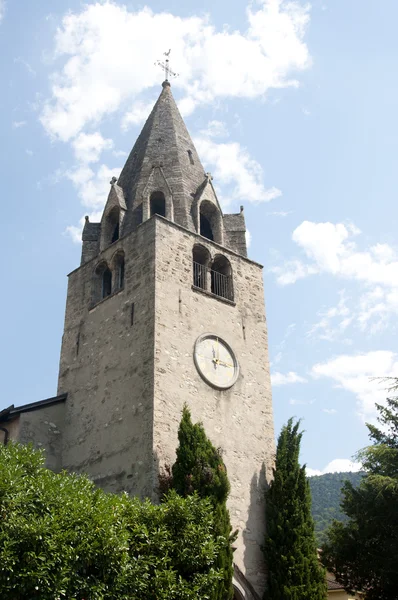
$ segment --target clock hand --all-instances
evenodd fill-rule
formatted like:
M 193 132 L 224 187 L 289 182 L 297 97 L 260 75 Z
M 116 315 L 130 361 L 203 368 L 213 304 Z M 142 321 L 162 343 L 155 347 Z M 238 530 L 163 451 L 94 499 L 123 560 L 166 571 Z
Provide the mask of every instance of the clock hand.
M 210 360 L 212 361 L 215 360 L 211 358 L 211 357 L 199 354 L 198 352 L 197 355 L 197 356 L 201 358 L 206 360 Z
M 234 366 L 230 364 L 220 360 L 218 360 L 217 363 L 223 366 L 231 368 L 234 368 Z

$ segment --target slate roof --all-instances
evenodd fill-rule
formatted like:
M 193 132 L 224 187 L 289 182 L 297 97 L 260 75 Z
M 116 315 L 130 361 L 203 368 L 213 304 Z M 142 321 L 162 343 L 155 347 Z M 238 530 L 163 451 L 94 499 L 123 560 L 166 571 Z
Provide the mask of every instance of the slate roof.
M 332 576 L 328 575 L 326 579 L 327 583 L 327 587 L 328 591 L 339 590 L 344 590 L 344 587 L 335 580 Z
M 124 227 L 124 234 L 135 228 L 134 212 L 142 202 L 142 195 L 153 167 L 160 165 L 173 195 L 174 215 L 174 221 L 192 231 L 195 230 L 191 213 L 192 201 L 204 178 L 204 170 L 194 145 L 173 97 L 169 83 L 164 81 L 162 91 L 139 136 L 127 160 L 118 180 L 118 184 L 123 190 L 128 210 Z

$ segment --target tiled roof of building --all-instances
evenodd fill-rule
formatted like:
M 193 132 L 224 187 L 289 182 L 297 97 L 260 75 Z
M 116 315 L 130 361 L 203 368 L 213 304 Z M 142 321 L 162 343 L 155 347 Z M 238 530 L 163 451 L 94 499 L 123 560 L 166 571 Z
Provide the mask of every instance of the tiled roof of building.
M 327 587 L 328 591 L 337 590 L 344 590 L 344 587 L 340 584 L 330 575 L 328 575 L 326 579 L 327 583 Z

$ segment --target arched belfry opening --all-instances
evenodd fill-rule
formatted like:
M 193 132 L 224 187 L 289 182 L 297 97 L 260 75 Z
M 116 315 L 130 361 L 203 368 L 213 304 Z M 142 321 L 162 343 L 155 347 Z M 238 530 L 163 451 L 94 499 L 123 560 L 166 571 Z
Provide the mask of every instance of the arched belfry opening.
M 94 273 L 94 277 L 92 293 L 92 303 L 95 304 L 108 296 L 110 296 L 112 292 L 112 273 L 107 263 L 103 260 L 96 268 Z
M 113 260 L 114 284 L 114 291 L 120 290 L 124 287 L 125 273 L 125 260 L 123 251 L 118 251 L 116 255 Z
M 104 298 L 112 294 L 112 273 L 110 269 L 106 268 L 103 273 L 102 280 L 102 298 Z
M 165 195 L 161 191 L 156 191 L 151 194 L 150 201 L 150 216 L 157 214 L 161 216 L 166 217 L 166 202 Z
M 200 235 L 218 243 L 222 243 L 221 228 L 221 214 L 217 207 L 212 202 L 205 200 L 200 203 Z
M 206 290 L 208 286 L 207 282 L 208 274 L 208 270 L 211 257 L 209 251 L 203 246 L 197 244 L 193 248 L 193 286 Z
M 105 240 L 105 248 L 118 240 L 120 236 L 120 211 L 119 207 L 113 207 L 109 212 L 106 217 L 105 222 L 105 234 L 104 238 Z
M 211 292 L 220 297 L 233 301 L 234 297 L 233 290 L 233 282 L 231 265 L 228 259 L 222 255 L 217 255 L 214 259 L 211 268 Z
M 200 216 L 200 234 L 208 239 L 212 240 L 213 242 L 214 238 L 214 237 L 210 221 L 209 220 L 205 215 L 201 213 Z

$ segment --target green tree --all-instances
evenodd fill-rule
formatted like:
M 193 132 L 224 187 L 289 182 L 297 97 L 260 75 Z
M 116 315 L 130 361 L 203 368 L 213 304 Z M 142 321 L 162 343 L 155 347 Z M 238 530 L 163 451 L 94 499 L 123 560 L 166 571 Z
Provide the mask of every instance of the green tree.
M 323 548 L 322 558 L 324 563 L 335 575 L 338 581 L 349 591 L 355 590 L 364 592 L 366 600 L 393 600 L 397 599 L 398 581 L 397 557 L 398 553 L 398 397 L 387 398 L 386 406 L 376 405 L 379 413 L 378 421 L 381 427 L 368 423 L 369 436 L 373 444 L 359 452 L 357 456 L 364 466 L 365 474 L 357 488 L 347 481 L 343 489 L 342 509 L 349 519 L 346 523 L 334 522 L 328 532 L 328 539 Z M 398 379 L 392 379 L 389 391 L 398 390 Z
M 275 468 L 273 472 L 274 476 L 266 495 L 266 512 L 267 534 L 264 547 L 268 571 L 268 578 L 266 596 L 267 600 L 321 600 L 326 598 L 325 573 L 319 564 L 315 541 L 313 520 L 311 514 L 311 500 L 309 486 L 304 466 L 300 466 L 299 457 L 302 432 L 298 431 L 300 423 L 294 423 L 291 418 L 282 430 L 278 440 Z
M 209 499 L 213 507 L 216 526 L 216 533 L 223 540 L 222 547 L 215 566 L 223 572 L 223 580 L 215 586 L 211 596 L 211 600 L 230 600 L 233 596 L 232 578 L 233 574 L 233 552 L 232 543 L 236 538 L 236 534 L 231 534 L 231 527 L 229 514 L 226 503 L 230 488 L 227 472 L 223 462 L 220 449 L 216 449 L 207 437 L 203 426 L 199 423 L 193 424 L 188 406 L 184 406 L 178 434 L 179 444 L 176 452 L 177 456 L 176 461 L 172 468 L 172 484 L 177 493 L 184 497 L 197 493 L 200 497 Z
M 108 494 L 98 489 L 86 478 L 64 473 L 56 474 L 43 467 L 43 454 L 28 447 L 11 444 L 0 448 L 0 600 L 195 600 L 199 598 L 210 598 L 212 591 L 223 577 L 216 567 L 222 545 L 215 535 L 213 508 L 209 500 L 201 500 L 196 494 L 185 499 L 172 491 L 161 505 L 156 506 L 128 496 Z

